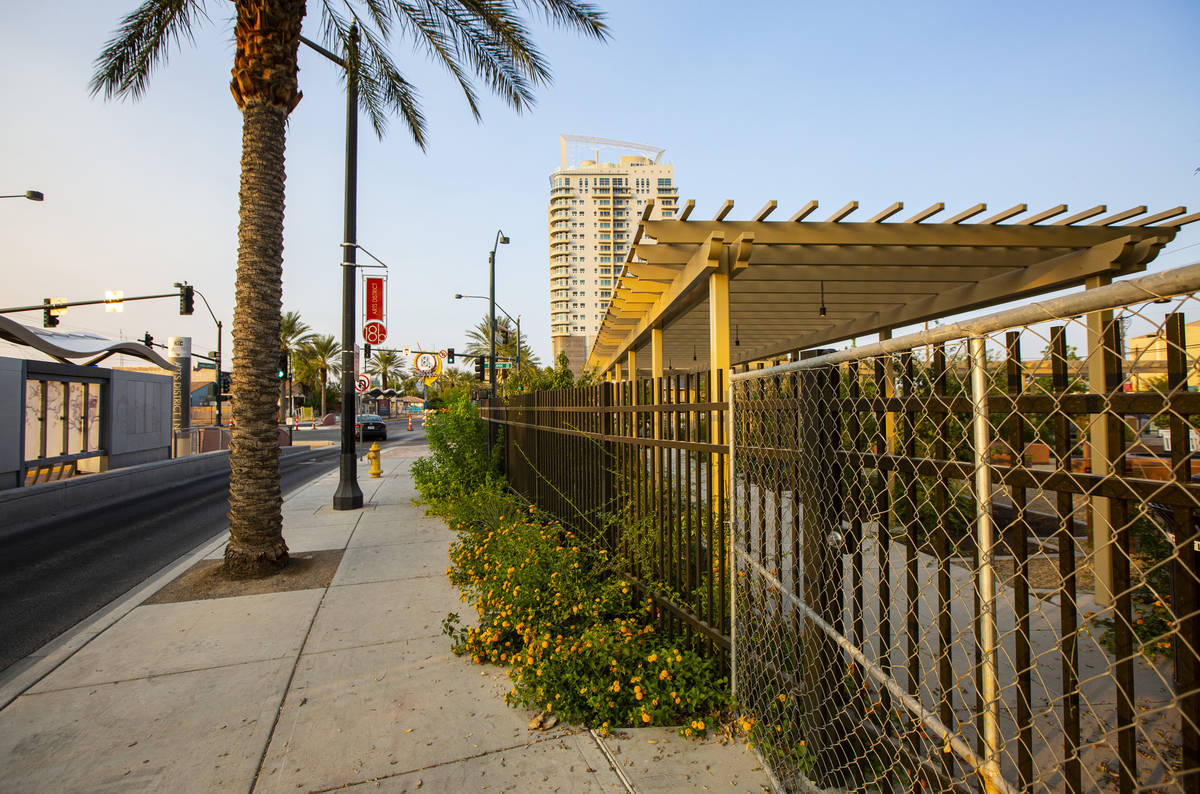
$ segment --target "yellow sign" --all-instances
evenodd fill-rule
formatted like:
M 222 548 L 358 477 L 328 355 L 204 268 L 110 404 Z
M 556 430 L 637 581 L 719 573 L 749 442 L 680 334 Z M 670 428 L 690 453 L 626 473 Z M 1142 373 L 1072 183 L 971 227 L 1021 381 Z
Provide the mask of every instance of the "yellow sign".
M 423 379 L 426 386 L 434 385 L 433 384 L 441 374 L 443 366 L 443 359 L 439 356 L 434 356 L 436 363 L 433 373 Z
M 313 408 L 310 406 L 302 406 L 300 418 L 302 422 L 311 422 L 313 418 Z

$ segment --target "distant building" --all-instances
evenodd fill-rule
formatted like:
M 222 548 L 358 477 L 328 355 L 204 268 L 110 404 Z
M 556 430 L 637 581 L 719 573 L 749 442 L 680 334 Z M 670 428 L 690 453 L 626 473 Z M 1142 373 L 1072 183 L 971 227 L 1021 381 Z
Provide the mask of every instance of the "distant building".
M 1128 366 L 1135 391 L 1143 391 L 1151 389 L 1150 381 L 1156 378 L 1165 378 L 1168 346 L 1162 330 L 1156 333 L 1128 338 L 1127 351 Z M 1194 364 L 1200 357 L 1200 320 L 1184 324 L 1185 354 L 1185 367 L 1189 370 L 1188 383 L 1189 390 L 1200 388 L 1200 373 Z
M 564 351 L 578 376 L 607 309 L 633 235 L 648 198 L 656 200 L 651 218 L 672 218 L 678 212 L 678 193 L 672 165 L 658 162 L 665 150 L 617 140 L 560 135 L 560 168 L 551 174 L 549 204 L 551 335 L 554 358 Z M 577 161 L 568 155 L 568 144 L 593 146 L 594 158 Z M 598 162 L 600 148 L 630 151 L 636 154 L 620 155 L 618 162 Z

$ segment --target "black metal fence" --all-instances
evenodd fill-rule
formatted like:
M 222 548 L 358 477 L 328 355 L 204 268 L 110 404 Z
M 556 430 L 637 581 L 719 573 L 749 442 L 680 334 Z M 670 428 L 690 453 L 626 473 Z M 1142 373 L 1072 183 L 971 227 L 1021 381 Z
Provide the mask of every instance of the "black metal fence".
M 728 445 L 726 435 L 728 403 L 724 399 L 723 372 L 713 376 L 695 373 L 516 396 L 505 401 L 484 402 L 484 417 L 502 426 L 503 460 L 510 488 L 559 519 L 581 538 L 613 553 L 638 590 L 655 601 L 665 628 L 688 635 L 725 663 L 730 646 L 729 540 L 727 531 Z

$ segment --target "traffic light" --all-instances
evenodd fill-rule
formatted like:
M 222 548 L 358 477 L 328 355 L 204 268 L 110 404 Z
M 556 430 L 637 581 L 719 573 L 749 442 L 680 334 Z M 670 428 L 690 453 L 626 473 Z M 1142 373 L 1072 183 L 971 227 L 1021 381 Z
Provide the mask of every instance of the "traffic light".
M 232 385 L 231 376 L 231 373 L 222 372 L 220 376 L 220 390 L 222 394 L 230 394 Z
M 485 366 L 484 367 L 485 357 L 481 355 L 475 357 L 475 367 L 476 379 L 481 381 L 484 380 Z
M 449 364 L 453 364 L 455 361 L 455 352 L 454 348 L 447 348 L 446 363 Z
M 371 343 L 364 343 L 364 359 L 371 359 Z
M 510 331 L 506 328 L 502 327 L 498 329 L 502 339 L 502 345 L 508 345 L 510 338 Z
M 153 337 L 149 332 L 145 332 L 142 342 L 145 347 L 150 348 L 153 343 Z
M 46 328 L 51 328 L 59 326 L 59 318 L 51 312 L 51 299 L 47 298 L 43 302 L 44 306 L 43 313 L 43 326 Z
M 277 378 L 281 380 L 287 378 L 288 364 L 288 355 L 286 351 L 281 351 L 278 356 L 277 371 Z
M 194 311 L 194 288 L 189 285 L 185 285 L 180 288 L 180 315 L 192 315 Z

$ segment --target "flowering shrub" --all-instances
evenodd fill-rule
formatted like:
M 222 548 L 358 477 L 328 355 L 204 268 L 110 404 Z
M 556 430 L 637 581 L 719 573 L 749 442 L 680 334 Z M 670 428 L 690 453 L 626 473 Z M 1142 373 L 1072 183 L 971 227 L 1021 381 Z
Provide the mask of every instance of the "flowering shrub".
M 715 670 L 711 661 L 680 645 L 678 639 L 660 636 L 654 627 L 655 611 L 651 602 L 636 602 L 630 582 L 622 579 L 605 551 L 590 551 L 558 523 L 495 488 L 482 487 L 447 510 L 449 525 L 460 534 L 451 548 L 450 579 L 475 608 L 478 624 L 462 627 L 456 614 L 448 616 L 443 628 L 454 640 L 454 651 L 477 662 L 509 665 L 513 685 L 506 702 L 558 714 L 562 719 L 603 729 L 652 725 L 682 725 L 682 735 L 705 735 L 709 727 L 705 720 L 728 705 L 728 684 Z

